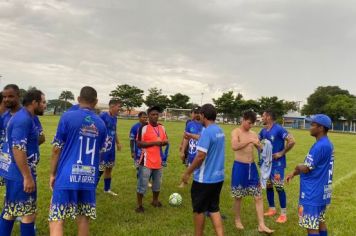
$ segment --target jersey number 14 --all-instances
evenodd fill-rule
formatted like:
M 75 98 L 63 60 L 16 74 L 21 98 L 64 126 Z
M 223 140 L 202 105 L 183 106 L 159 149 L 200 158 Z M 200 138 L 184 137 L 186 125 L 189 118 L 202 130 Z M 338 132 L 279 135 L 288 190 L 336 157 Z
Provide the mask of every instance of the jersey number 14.
M 91 165 L 94 165 L 94 161 L 96 146 L 96 139 L 94 139 L 94 142 L 91 142 L 91 139 L 88 137 L 86 137 L 85 151 L 85 156 L 89 156 L 91 159 Z M 83 149 L 84 145 L 83 142 L 84 137 L 82 136 L 79 137 L 80 142 L 79 157 L 77 161 L 77 164 L 83 164 L 82 160 L 83 156 Z

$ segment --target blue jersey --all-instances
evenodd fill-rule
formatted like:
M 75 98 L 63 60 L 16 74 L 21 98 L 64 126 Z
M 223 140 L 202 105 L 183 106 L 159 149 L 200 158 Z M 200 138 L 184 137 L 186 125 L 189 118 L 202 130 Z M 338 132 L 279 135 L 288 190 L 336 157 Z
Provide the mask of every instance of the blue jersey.
M 139 158 L 141 155 L 141 150 L 138 146 L 136 141 L 138 132 L 140 128 L 143 125 L 139 122 L 137 123 L 131 127 L 130 133 L 129 135 L 129 139 L 133 141 L 134 145 L 135 158 Z
M 3 146 L 1 145 L 5 142 L 6 136 L 6 128 L 8 123 L 11 118 L 12 118 L 13 114 L 11 114 L 10 110 L 5 111 L 1 116 L 0 135 L 0 146 Z
M 273 149 L 272 147 L 272 152 L 273 154 L 284 150 L 285 146 L 285 140 L 288 136 L 288 133 L 286 129 L 285 129 L 280 125 L 275 123 L 269 131 L 265 128 L 262 129 L 259 134 L 259 138 L 260 140 L 265 139 L 269 140 L 271 142 Z M 272 164 L 272 168 L 280 167 L 281 168 L 286 168 L 286 157 L 285 155 L 277 159 L 273 159 Z
M 36 167 L 39 161 L 39 153 L 38 136 L 38 132 L 35 125 L 32 114 L 25 108 L 21 108 L 9 121 L 7 125 L 6 132 L 6 140 L 2 147 L 2 151 L 0 157 L 0 175 L 7 179 L 18 181 L 22 181 L 23 177 L 15 161 L 13 152 L 13 148 L 16 148 L 20 150 L 25 152 L 27 157 L 27 162 L 30 168 L 32 176 L 36 178 Z
M 305 159 L 304 163 L 310 170 L 307 174 L 300 173 L 300 204 L 304 205 L 319 206 L 324 206 L 330 204 L 332 188 L 332 183 L 334 160 L 334 149 L 332 144 L 327 136 L 324 136 L 317 141 L 311 148 L 308 154 Z
M 100 117 L 96 115 L 92 110 L 81 108 L 77 110 L 64 113 L 60 119 L 55 137 L 53 141 L 53 145 L 61 149 L 57 167 L 55 185 L 53 186 L 57 189 L 86 190 L 94 190 L 96 186 L 96 180 L 98 176 L 99 168 L 100 151 L 102 151 L 105 146 L 105 142 L 107 134 L 105 124 Z
M 202 132 L 197 146 L 197 150 L 206 153 L 206 157 L 202 164 L 199 168 L 194 171 L 194 181 L 201 183 L 216 183 L 224 181 L 224 172 L 225 150 L 225 137 L 224 133 L 220 127 L 216 124 L 212 124 L 205 128 Z
M 186 127 L 185 131 L 192 134 L 199 135 L 202 131 L 203 126 L 202 125 L 199 121 L 193 120 L 187 123 Z M 188 162 L 191 163 L 192 163 L 197 153 L 197 148 L 198 140 L 194 139 L 189 139 L 188 142 Z
M 80 105 L 78 104 L 71 106 L 67 111 L 67 112 L 72 111 L 79 110 L 80 109 Z
M 43 135 L 43 128 L 39 119 L 38 116 L 34 116 L 34 120 L 35 126 L 37 130 L 39 135 Z
M 3 118 L 1 114 L 0 119 L 0 151 L 3 143 L 4 143 L 5 139 L 5 128 L 3 122 Z
M 115 152 L 116 136 L 117 118 L 117 116 L 112 116 L 108 113 L 110 112 L 103 112 L 98 116 L 104 121 L 107 131 L 107 146 L 106 151 L 107 153 L 111 153 Z

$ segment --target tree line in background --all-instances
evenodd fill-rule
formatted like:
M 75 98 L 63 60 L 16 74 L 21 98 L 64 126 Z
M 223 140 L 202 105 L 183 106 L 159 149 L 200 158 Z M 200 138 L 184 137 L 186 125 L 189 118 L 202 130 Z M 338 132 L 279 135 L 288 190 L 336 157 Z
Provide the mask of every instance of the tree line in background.
M 352 94 L 347 90 L 342 89 L 337 86 L 320 86 L 307 98 L 307 102 L 301 110 L 301 115 L 311 115 L 321 113 L 329 115 L 333 121 L 341 119 L 351 121 L 356 119 L 356 96 Z M 242 94 L 235 95 L 233 91 L 228 91 L 223 93 L 220 97 L 213 99 L 213 102 L 219 112 L 225 120 L 233 120 L 241 116 L 242 112 L 246 110 L 251 109 L 260 114 L 266 109 L 272 109 L 276 114 L 279 119 L 289 111 L 299 111 L 298 102 L 292 101 L 287 101 L 280 99 L 276 96 L 268 97 L 262 97 L 256 100 L 250 99 L 244 99 Z M 181 93 L 177 93 L 173 95 L 164 95 L 161 89 L 155 87 L 148 89 L 148 94 L 144 99 L 144 90 L 132 85 L 123 84 L 118 86 L 109 93 L 111 98 L 121 100 L 123 107 L 130 114 L 135 107 L 140 107 L 144 104 L 149 107 L 153 105 L 159 106 L 163 109 L 167 108 L 190 109 L 198 104 L 191 103 L 189 96 Z M 74 101 L 74 95 L 71 91 L 64 90 L 57 99 L 48 100 L 47 107 L 55 114 L 62 112 L 73 105 L 69 101 Z M 27 90 L 20 89 L 21 98 Z M 29 87 L 28 90 L 32 89 L 36 89 L 36 87 Z
M 337 120 L 342 119 L 349 121 L 356 120 L 356 96 L 351 94 L 348 90 L 344 90 L 337 86 L 319 86 L 307 99 L 307 104 L 303 106 L 302 111 L 301 109 L 302 114 L 309 115 L 315 114 L 322 113 L 329 115 L 333 121 Z

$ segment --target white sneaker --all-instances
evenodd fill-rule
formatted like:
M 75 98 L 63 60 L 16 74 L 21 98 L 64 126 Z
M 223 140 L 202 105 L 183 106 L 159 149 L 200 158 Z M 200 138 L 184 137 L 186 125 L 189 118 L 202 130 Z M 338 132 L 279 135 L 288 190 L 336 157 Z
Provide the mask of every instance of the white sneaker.
M 148 182 L 148 187 L 151 188 L 152 188 L 152 183 L 150 182 Z
M 103 192 L 109 194 L 113 196 L 117 196 L 118 194 L 110 190 L 106 191 Z

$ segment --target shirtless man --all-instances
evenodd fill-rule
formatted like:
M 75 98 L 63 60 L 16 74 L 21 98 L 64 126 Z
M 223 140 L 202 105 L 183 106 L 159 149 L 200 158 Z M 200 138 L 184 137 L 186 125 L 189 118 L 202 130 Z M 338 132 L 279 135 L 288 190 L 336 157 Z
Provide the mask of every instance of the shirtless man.
M 270 233 L 274 232 L 265 225 L 263 211 L 263 203 L 262 192 L 256 165 L 254 162 L 254 148 L 261 150 L 263 145 L 260 142 L 256 133 L 250 130 L 255 122 L 256 120 L 256 113 L 250 110 L 243 113 L 243 118 L 240 126 L 232 131 L 232 148 L 235 154 L 235 159 L 232 171 L 232 180 L 231 187 L 232 195 L 235 199 L 235 225 L 237 229 L 241 230 L 245 229 L 242 224 L 240 212 L 242 198 L 249 195 L 254 196 L 258 222 L 258 231 L 264 233 Z

